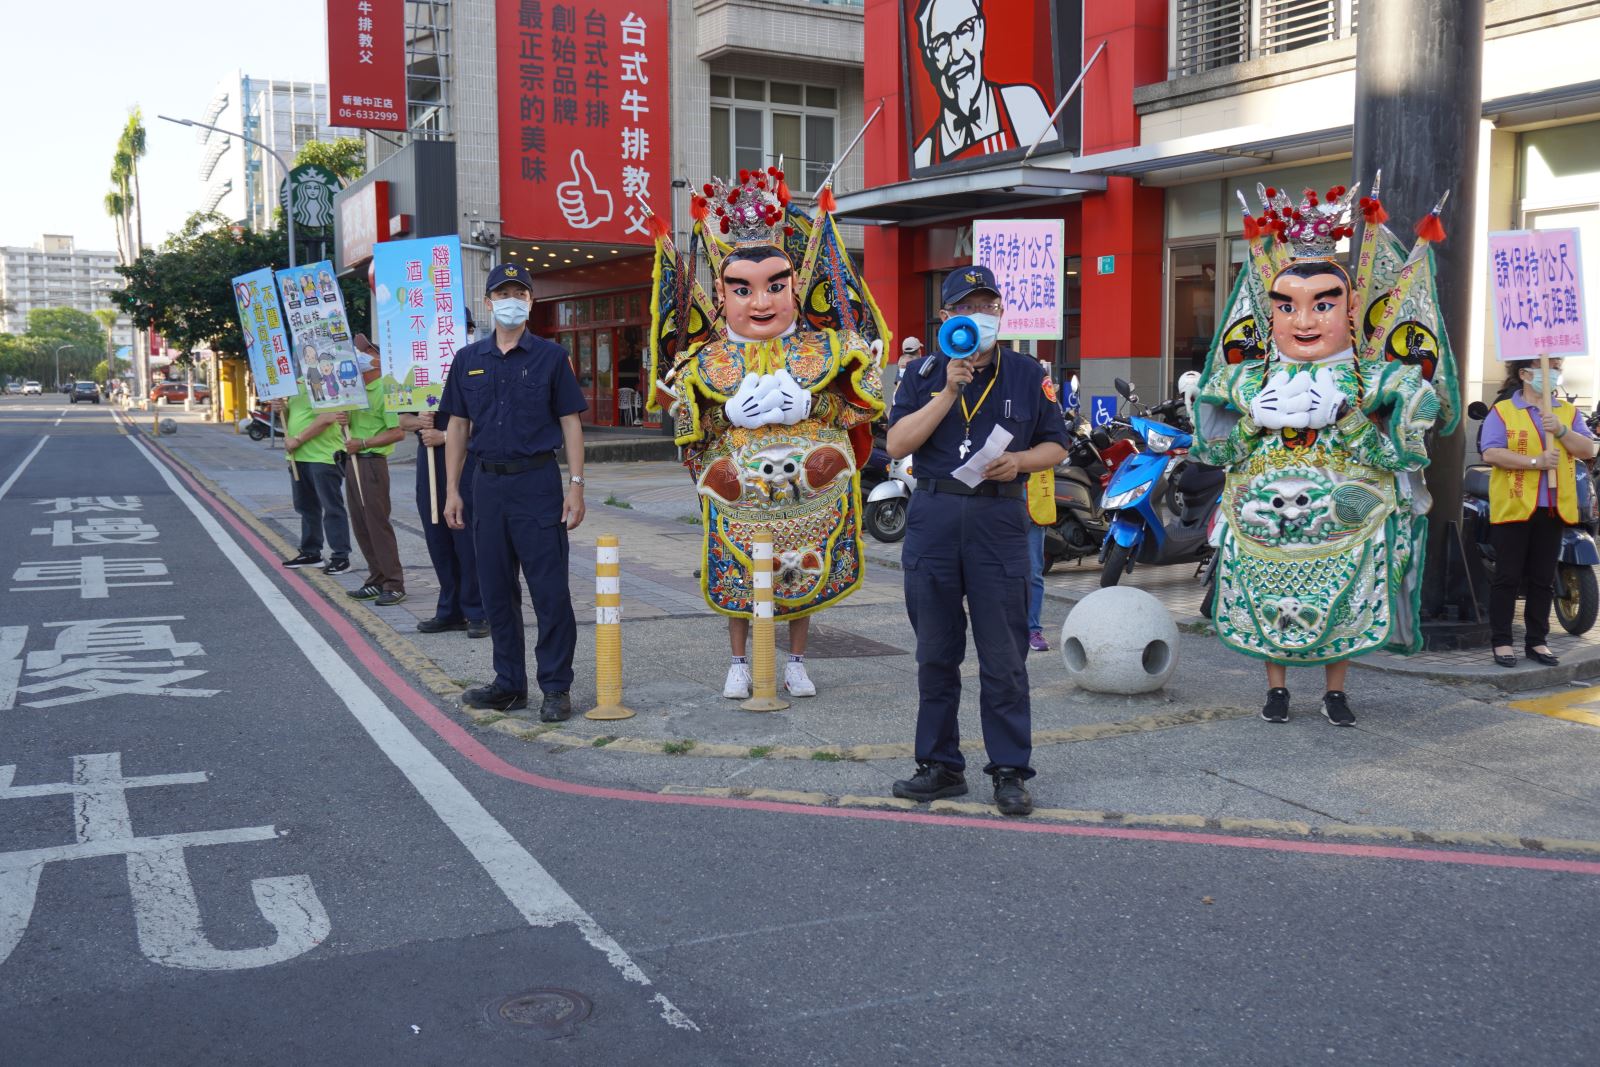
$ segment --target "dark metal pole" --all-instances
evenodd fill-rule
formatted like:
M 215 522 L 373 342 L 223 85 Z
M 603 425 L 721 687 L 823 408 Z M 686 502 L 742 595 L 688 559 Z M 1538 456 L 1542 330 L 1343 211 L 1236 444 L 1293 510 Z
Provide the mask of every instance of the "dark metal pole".
M 1435 249 L 1442 312 L 1459 367 L 1469 358 L 1471 270 L 1475 228 L 1485 0 L 1367 0 L 1360 7 L 1355 115 L 1354 175 L 1366 184 L 1380 167 L 1383 172 L 1382 198 L 1399 236 L 1410 238 L 1409 230 L 1448 190 L 1449 200 L 1443 219 L 1449 238 Z M 1422 606 L 1425 640 L 1429 648 L 1470 647 L 1487 643 L 1486 606 L 1477 606 L 1468 567 L 1475 574 L 1474 560 L 1459 550 L 1465 444 L 1470 425 L 1464 418 L 1462 426 L 1449 437 L 1434 436 L 1425 480 L 1434 499 L 1430 518 Z

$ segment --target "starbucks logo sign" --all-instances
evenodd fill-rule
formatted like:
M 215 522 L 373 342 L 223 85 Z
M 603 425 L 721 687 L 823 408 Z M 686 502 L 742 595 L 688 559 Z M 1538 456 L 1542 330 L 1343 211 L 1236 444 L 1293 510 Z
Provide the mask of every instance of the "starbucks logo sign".
M 280 204 L 287 210 L 291 201 L 289 194 L 292 189 L 293 216 L 296 226 L 322 228 L 333 224 L 333 198 L 342 185 L 339 179 L 330 169 L 318 164 L 306 164 L 293 169 L 280 188 Z

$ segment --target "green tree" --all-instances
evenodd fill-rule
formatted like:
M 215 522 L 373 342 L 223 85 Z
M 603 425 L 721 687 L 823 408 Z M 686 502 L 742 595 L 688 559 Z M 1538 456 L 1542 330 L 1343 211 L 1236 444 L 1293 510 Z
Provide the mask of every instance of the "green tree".
M 105 356 L 107 343 L 106 334 L 93 314 L 71 308 L 37 308 L 29 311 L 26 337 L 37 343 L 49 356 L 49 378 L 55 381 L 56 349 L 69 345 L 73 347 L 60 353 L 60 373 L 62 381 L 86 376 L 93 364 Z
M 189 356 L 197 349 L 209 348 L 225 358 L 242 358 L 245 352 L 230 279 L 267 266 L 279 270 L 287 265 L 287 236 L 280 230 L 262 234 L 232 226 L 218 215 L 195 214 L 157 250 L 143 254 L 133 265 L 117 268 L 129 281 L 126 287 L 111 294 L 114 306 L 131 317 L 138 327 L 158 331 L 170 346 Z
M 293 166 L 297 167 L 306 164 L 319 164 L 329 169 L 347 184 L 362 176 L 366 169 L 366 150 L 364 140 L 354 137 L 340 137 L 330 142 L 312 141 L 305 144 L 293 161 Z

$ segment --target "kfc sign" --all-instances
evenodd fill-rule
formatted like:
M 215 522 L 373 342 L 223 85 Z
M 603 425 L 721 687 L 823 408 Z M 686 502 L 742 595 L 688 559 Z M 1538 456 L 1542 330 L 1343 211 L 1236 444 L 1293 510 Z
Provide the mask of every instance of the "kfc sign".
M 1071 82 L 1081 51 L 1081 25 L 1077 5 L 1063 0 L 1051 4 L 1037 0 L 902 0 L 909 149 L 913 175 L 1018 159 L 1039 138 L 1043 146 L 1059 146 L 1064 138 L 1049 120 L 1062 79 L 1057 77 L 1058 62 Z M 1076 127 L 1076 112 L 1063 120 L 1070 134 Z
M 586 0 L 580 3 L 497 0 L 500 197 L 505 231 L 509 236 L 621 244 L 651 244 L 643 203 L 660 194 L 663 212 L 670 202 L 668 0 Z
M 389 182 L 374 179 L 351 192 L 339 201 L 336 234 L 339 268 L 346 269 L 371 257 L 374 245 L 389 238 Z
M 407 114 L 403 0 L 327 0 L 328 85 L 329 125 L 335 127 L 404 130 L 408 127 Z

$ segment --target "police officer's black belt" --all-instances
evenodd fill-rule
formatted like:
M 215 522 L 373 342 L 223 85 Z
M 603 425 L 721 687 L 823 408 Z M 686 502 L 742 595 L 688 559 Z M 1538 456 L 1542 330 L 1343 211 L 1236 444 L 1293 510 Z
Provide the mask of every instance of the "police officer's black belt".
M 483 460 L 479 460 L 479 469 L 486 473 L 501 475 L 511 475 L 544 466 L 553 462 L 555 458 L 554 452 L 544 452 L 531 457 L 501 462 Z
M 915 487 L 921 491 L 966 496 L 978 496 L 1012 498 L 1022 498 L 1025 494 L 1025 484 L 1020 482 L 1004 483 L 989 481 L 980 482 L 977 486 L 969 486 L 959 480 L 947 479 L 919 478 Z

